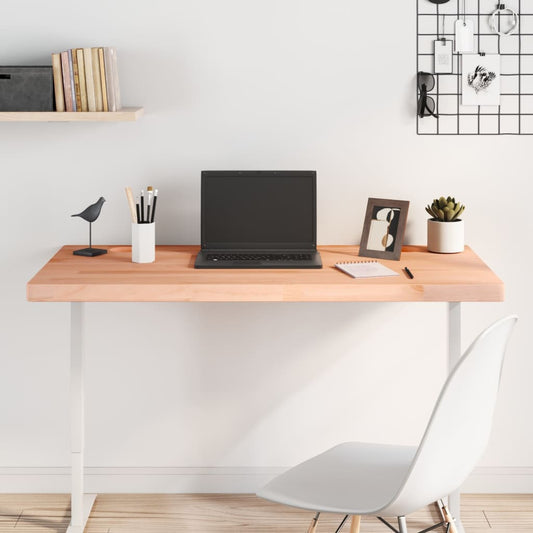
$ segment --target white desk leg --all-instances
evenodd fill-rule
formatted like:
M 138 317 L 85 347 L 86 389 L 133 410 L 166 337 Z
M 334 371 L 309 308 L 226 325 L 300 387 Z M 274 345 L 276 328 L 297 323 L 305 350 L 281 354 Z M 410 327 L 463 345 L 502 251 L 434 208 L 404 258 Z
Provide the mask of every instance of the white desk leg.
M 448 371 L 451 372 L 461 356 L 461 302 L 449 302 L 448 307 Z M 464 529 L 461 521 L 460 512 L 460 490 L 457 490 L 448 496 L 448 505 L 451 515 L 456 519 L 456 526 L 458 533 L 464 533 Z
M 70 390 L 71 412 L 70 417 L 71 425 L 71 521 L 66 533 L 83 533 L 87 520 L 96 497 L 96 495 L 84 495 L 83 475 L 84 471 L 84 389 L 83 376 L 84 354 L 83 324 L 84 320 L 84 304 L 80 302 L 71 302 L 71 341 L 70 348 L 71 362 L 70 373 L 71 377 Z

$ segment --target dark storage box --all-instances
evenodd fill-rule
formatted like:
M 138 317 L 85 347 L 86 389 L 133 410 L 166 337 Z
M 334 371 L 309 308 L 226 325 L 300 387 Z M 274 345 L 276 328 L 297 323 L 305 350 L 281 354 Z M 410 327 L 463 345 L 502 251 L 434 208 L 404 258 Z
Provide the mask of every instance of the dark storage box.
M 0 111 L 54 111 L 54 99 L 53 74 L 51 66 L 6 66 L 0 68 Z

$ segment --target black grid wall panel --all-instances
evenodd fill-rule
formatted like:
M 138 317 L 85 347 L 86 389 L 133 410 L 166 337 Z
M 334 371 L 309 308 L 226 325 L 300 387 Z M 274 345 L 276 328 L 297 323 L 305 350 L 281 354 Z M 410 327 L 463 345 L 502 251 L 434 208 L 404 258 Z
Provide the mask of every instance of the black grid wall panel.
M 417 135 L 533 135 L 533 0 L 515 0 L 505 1 L 505 6 L 514 10 L 519 15 L 518 29 L 510 36 L 501 36 L 491 31 L 489 20 L 498 3 L 493 0 L 464 0 L 467 18 L 473 22 L 475 35 L 475 53 L 501 54 L 501 98 L 499 106 L 463 106 L 461 102 L 461 54 L 453 51 L 453 74 L 435 74 L 436 85 L 429 94 L 436 102 L 438 118 L 427 116 L 423 118 L 417 117 Z M 444 4 L 434 4 L 427 0 L 417 0 L 417 71 L 433 72 L 434 42 L 438 38 L 454 39 L 455 21 L 463 17 L 463 0 L 450 0 Z M 503 28 L 511 14 L 501 14 L 498 19 Z

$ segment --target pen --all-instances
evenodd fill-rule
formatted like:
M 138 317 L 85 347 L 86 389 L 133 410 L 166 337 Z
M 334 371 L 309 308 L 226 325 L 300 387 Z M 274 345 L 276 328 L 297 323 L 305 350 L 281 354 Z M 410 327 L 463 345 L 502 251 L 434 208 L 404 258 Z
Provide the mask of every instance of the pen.
M 149 223 L 151 222 L 151 218 L 150 214 L 152 199 L 153 191 L 153 187 L 148 185 L 147 190 L 147 195 L 148 193 L 147 202 L 147 213 L 146 222 Z
M 157 200 L 158 193 L 158 189 L 155 189 L 154 194 L 153 202 L 152 213 L 150 222 L 154 222 L 155 213 Z
M 404 270 L 406 274 L 407 274 L 410 279 L 414 279 L 414 275 L 412 273 L 409 269 L 408 267 L 404 267 Z
M 140 212 L 139 197 L 137 197 L 136 207 L 137 221 L 141 220 L 140 219 Z

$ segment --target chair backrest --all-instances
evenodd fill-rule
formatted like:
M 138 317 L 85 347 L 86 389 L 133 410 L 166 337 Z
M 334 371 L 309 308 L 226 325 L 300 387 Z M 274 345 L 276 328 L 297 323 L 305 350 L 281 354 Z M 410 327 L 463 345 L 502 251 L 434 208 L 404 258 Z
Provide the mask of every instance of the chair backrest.
M 479 460 L 488 442 L 497 395 L 506 346 L 516 321 L 517 316 L 509 316 L 495 323 L 479 335 L 459 361 L 444 385 L 403 486 L 387 509 L 388 514 L 398 516 L 410 513 L 456 490 L 469 475 Z

